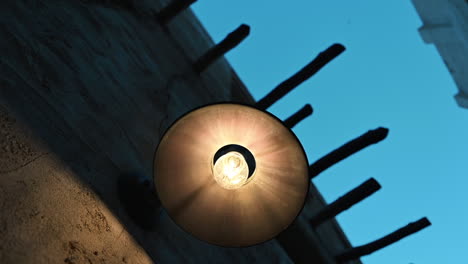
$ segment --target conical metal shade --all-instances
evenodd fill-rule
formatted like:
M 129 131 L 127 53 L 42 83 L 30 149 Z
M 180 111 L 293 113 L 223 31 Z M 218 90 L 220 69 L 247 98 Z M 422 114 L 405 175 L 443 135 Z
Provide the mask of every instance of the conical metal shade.
M 197 109 L 182 117 L 170 127 L 163 137 L 155 154 L 154 167 L 155 185 L 162 204 L 172 219 L 186 231 L 200 239 L 213 244 L 232 247 L 247 246 L 263 242 L 272 238 L 289 226 L 302 209 L 309 186 L 308 163 L 303 148 L 294 134 L 272 115 L 249 106 L 234 104 L 216 104 Z M 244 186 L 233 190 L 224 189 L 214 179 L 212 168 L 214 155 L 222 146 L 236 144 L 247 148 L 254 156 L 256 163 L 255 173 Z

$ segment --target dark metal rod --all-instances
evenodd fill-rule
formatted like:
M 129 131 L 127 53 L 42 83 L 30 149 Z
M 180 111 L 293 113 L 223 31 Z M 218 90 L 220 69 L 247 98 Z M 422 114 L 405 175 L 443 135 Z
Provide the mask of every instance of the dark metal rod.
M 216 45 L 209 50 L 196 61 L 193 65 L 194 69 L 197 73 L 201 73 L 203 71 L 211 64 L 217 59 L 230 50 L 237 46 L 243 40 L 248 36 L 250 32 L 250 26 L 243 24 L 232 32 L 228 34 L 226 38 Z
M 170 3 L 160 11 L 156 15 L 158 20 L 161 24 L 165 24 L 181 12 L 186 9 L 192 4 L 198 0 L 174 0 Z
M 360 246 L 349 249 L 336 257 L 336 261 L 343 262 L 356 259 L 363 256 L 368 255 L 400 240 L 421 230 L 431 225 L 430 221 L 425 217 L 417 221 L 409 224 L 391 233 L 390 234 L 370 243 Z
M 311 105 L 310 104 L 306 104 L 305 106 L 288 118 L 284 121 L 284 125 L 289 128 L 293 128 L 296 125 L 301 121 L 312 114 L 313 113 L 313 109 Z
M 335 58 L 345 50 L 344 46 L 340 44 L 333 44 L 328 48 L 324 51 L 320 53 L 317 57 L 304 67 L 292 76 L 278 85 L 268 94 L 263 98 L 256 103 L 256 107 L 260 109 L 265 110 L 292 90 L 300 84 L 308 79 L 316 73 L 327 64 Z
M 339 198 L 333 202 L 329 204 L 320 211 L 310 220 L 311 226 L 316 226 L 322 223 L 327 220 L 332 218 L 368 197 L 377 191 L 382 187 L 373 177 L 369 179 L 360 185 Z
M 309 166 L 309 176 L 311 179 L 313 178 L 328 168 L 346 158 L 370 145 L 375 144 L 381 141 L 387 137 L 389 130 L 386 128 L 380 127 L 374 130 L 370 130 L 362 135 L 350 141 L 321 158 L 314 163 Z

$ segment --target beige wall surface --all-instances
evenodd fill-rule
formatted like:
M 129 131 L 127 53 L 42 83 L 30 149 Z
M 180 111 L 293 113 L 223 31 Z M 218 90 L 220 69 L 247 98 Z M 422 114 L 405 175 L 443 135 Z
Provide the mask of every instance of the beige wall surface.
M 0 263 L 290 263 L 291 259 L 277 240 L 246 248 L 222 248 L 199 241 L 178 228 L 163 211 L 160 215 L 154 229 L 144 230 L 134 223 L 122 206 L 118 196 L 118 176 L 127 172 L 135 172 L 151 178 L 153 154 L 162 134 L 175 119 L 194 108 L 210 103 L 230 100 L 252 103 L 253 99 L 225 60 L 220 59 L 199 75 L 191 69 L 192 62 L 212 46 L 213 42 L 190 10 L 186 10 L 164 27 L 157 22 L 154 15 L 169 1 L 136 1 L 130 6 L 123 4 L 130 1 L 73 1 L 9 0 L 0 2 L 0 256 Z M 328 223 L 319 230 L 312 230 L 307 224 L 308 214 L 323 206 L 323 201 L 313 188 L 312 201 L 295 224 L 318 251 L 322 261 L 350 246 L 335 222 Z M 308 251 L 300 253 L 308 257 Z

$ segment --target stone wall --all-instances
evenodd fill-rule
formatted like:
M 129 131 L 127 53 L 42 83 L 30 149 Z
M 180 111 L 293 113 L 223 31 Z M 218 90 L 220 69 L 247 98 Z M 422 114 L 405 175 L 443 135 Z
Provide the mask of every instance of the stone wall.
M 169 1 L 111 1 L 7 0 L 0 2 L 0 263 L 292 263 L 283 243 L 301 244 L 304 239 L 310 240 L 314 248 L 300 253 L 304 262 L 333 262 L 331 256 L 350 245 L 335 222 L 328 223 L 318 231 L 307 226 L 308 215 L 322 207 L 324 202 L 313 187 L 310 201 L 293 227 L 308 237 L 298 239 L 294 234 L 282 240 L 283 248 L 277 240 L 246 248 L 223 248 L 203 243 L 180 230 L 163 211 L 157 217 L 157 224 L 151 230 L 144 230 L 133 222 L 119 200 L 118 183 L 119 174 L 131 172 L 151 178 L 153 153 L 162 134 L 171 123 L 183 113 L 205 104 L 229 100 L 252 104 L 253 100 L 226 60 L 220 59 L 199 75 L 191 69 L 192 62 L 212 46 L 213 42 L 190 10 L 186 10 L 166 25 L 160 25 L 154 15 Z M 317 259 L 308 259 L 310 251 L 317 253 Z

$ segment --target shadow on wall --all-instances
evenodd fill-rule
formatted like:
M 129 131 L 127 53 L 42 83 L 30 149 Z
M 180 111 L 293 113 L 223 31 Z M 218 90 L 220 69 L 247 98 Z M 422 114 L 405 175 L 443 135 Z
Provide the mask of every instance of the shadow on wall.
M 140 247 L 132 240 L 138 241 L 152 261 L 174 263 L 186 261 L 201 262 L 215 262 L 221 258 L 232 263 L 251 262 L 269 255 L 273 262 L 290 262 L 275 241 L 244 249 L 222 248 L 206 244 L 185 234 L 163 213 L 153 231 L 143 231 L 131 221 L 118 199 L 118 176 L 127 172 L 138 172 L 138 175 L 151 176 L 153 154 L 161 135 L 173 120 L 189 110 L 204 104 L 235 98 L 250 100 L 246 94 L 231 94 L 232 86 L 240 84 L 225 61 L 219 61 L 200 76 L 191 69 L 192 62 L 213 44 L 193 15 L 187 10 L 165 28 L 157 23 L 154 14 L 168 1 L 141 1 L 138 6 L 130 9 L 125 5 L 112 5 L 113 1 L 11 1 L 0 4 L 0 33 L 2 56 L 0 60 L 0 103 L 33 133 L 25 139 L 17 139 L 26 147 L 25 154 L 10 152 L 11 146 L 2 153 L 3 164 L 17 164 L 0 172 L 2 211 L 15 210 L 11 215 L 3 214 L 0 218 L 5 226 L 0 232 L 2 236 L 0 260 L 39 263 L 56 262 L 58 257 L 69 263 L 82 259 L 92 261 L 103 257 L 131 263 L 152 262 L 141 253 L 130 258 L 121 254 Z M 8 158 L 20 156 L 24 158 L 12 163 Z M 0 128 L 4 131 L 15 126 L 5 125 Z M 134 178 L 130 177 L 126 183 L 130 188 Z M 13 129 L 9 133 L 20 136 L 20 132 Z M 125 242 L 115 242 L 127 236 Z M 27 240 L 20 234 L 28 234 Z M 62 247 L 63 252 L 55 252 Z M 115 228 L 121 224 L 123 229 Z

